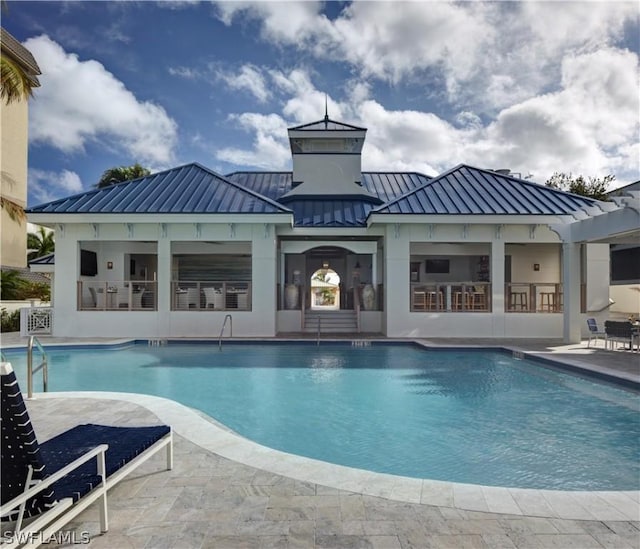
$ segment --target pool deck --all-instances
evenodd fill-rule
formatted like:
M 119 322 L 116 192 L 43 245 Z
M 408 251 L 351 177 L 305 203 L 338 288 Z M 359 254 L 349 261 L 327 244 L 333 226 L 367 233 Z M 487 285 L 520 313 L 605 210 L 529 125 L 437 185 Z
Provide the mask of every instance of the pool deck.
M 109 492 L 110 531 L 100 536 L 97 509 L 91 507 L 65 529 L 91 533 L 91 547 L 242 548 L 246 547 L 387 548 L 636 548 L 640 547 L 640 492 L 570 492 L 497 488 L 399 477 L 337 466 L 268 449 L 236 435 L 200 413 L 172 401 L 153 396 L 118 393 L 43 393 L 27 403 L 39 438 L 44 440 L 79 423 L 91 422 L 119 425 L 171 424 L 176 436 L 174 471 L 163 471 L 163 456 L 155 457 Z M 528 340 L 420 340 L 430 346 L 470 345 L 475 346 L 500 346 L 537 354 L 631 381 L 640 381 L 640 354 L 599 348 Z M 2 347 L 26 344 L 17 334 L 2 334 Z M 42 344 L 81 343 L 77 340 L 41 337 Z M 115 340 L 91 340 L 91 343 L 111 343 Z

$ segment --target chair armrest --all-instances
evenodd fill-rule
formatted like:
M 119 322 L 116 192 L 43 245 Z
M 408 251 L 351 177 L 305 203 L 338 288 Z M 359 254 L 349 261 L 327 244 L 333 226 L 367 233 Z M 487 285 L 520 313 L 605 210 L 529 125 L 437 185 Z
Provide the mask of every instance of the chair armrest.
M 23 493 L 6 503 L 0 509 L 0 516 L 4 516 L 21 504 L 62 478 L 88 461 L 97 456 L 105 453 L 108 448 L 108 444 L 102 444 L 97 446 L 72 462 L 36 484 L 30 488 L 26 489 Z

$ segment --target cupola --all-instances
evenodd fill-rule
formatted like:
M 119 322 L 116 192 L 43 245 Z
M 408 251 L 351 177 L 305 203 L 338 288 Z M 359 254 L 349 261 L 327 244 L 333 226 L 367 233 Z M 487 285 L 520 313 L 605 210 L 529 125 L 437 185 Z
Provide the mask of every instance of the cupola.
M 283 196 L 281 200 L 317 197 L 362 198 L 376 198 L 362 186 L 362 177 L 361 154 L 367 129 L 329 119 L 327 111 L 323 120 L 289 128 L 288 132 L 293 164 L 293 189 Z

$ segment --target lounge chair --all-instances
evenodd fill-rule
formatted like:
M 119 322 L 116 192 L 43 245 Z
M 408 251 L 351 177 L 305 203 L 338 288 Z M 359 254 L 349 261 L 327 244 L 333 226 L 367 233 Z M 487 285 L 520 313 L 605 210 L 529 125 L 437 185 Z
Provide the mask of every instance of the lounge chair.
M 26 546 L 37 547 L 94 502 L 100 501 L 101 532 L 108 531 L 107 491 L 128 474 L 161 449 L 166 449 L 167 469 L 172 469 L 172 432 L 169 426 L 133 427 L 115 427 L 88 424 L 77 426 L 41 444 L 37 440 L 14 371 L 9 363 L 0 363 L 1 383 L 1 467 L 2 485 L 0 515 L 3 521 L 16 521 L 4 528 L 2 549 Z
M 605 349 L 607 346 L 607 338 L 606 340 L 607 335 L 605 331 L 599 331 L 596 320 L 593 318 L 588 318 L 587 323 L 589 332 L 588 348 L 593 338 L 597 342 L 599 337 L 604 337 Z

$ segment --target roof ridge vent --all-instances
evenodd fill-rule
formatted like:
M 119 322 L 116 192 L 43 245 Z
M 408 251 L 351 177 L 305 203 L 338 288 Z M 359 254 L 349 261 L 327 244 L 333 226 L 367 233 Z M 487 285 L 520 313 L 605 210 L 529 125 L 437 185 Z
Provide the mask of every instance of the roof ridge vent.
M 492 171 L 499 174 L 508 176 L 511 174 L 511 170 L 507 168 L 502 168 L 500 169 L 495 169 L 490 171 Z

